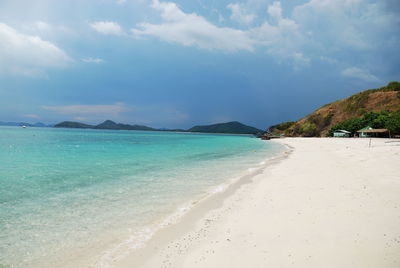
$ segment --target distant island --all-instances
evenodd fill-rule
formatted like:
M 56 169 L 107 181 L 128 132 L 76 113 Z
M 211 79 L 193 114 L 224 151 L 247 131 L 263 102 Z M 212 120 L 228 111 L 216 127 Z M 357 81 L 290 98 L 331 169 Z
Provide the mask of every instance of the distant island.
M 286 122 L 271 126 L 267 132 L 273 135 L 282 135 L 294 137 L 315 137 L 332 136 L 334 131 L 339 130 L 345 130 L 354 135 L 356 131 L 366 127 L 371 127 L 375 129 L 388 129 L 391 133 L 400 134 L 400 82 L 394 81 L 380 88 L 366 90 L 353 95 L 347 98 L 339 100 L 321 107 L 312 113 L 297 121 Z
M 256 128 L 242 124 L 242 123 L 235 121 L 231 122 L 223 123 L 209 125 L 205 125 L 195 126 L 187 130 L 189 132 L 213 133 L 226 133 L 245 134 L 256 134 L 262 132 L 262 131 Z
M 46 124 L 39 122 L 32 124 L 24 122 L 4 122 L 0 121 L 0 126 L 20 126 L 37 127 L 51 127 L 55 126 L 51 124 Z
M 54 127 L 59 128 L 72 128 L 95 129 L 124 130 L 134 130 L 157 131 L 173 131 L 188 132 L 211 133 L 240 134 L 254 134 L 261 133 L 262 130 L 246 125 L 236 121 L 231 122 L 208 125 L 195 126 L 186 130 L 182 129 L 158 129 L 142 125 L 133 125 L 127 124 L 117 123 L 111 120 L 107 120 L 102 123 L 97 125 L 90 125 L 78 122 L 66 121 L 54 125 Z
M 72 128 L 93 129 L 101 129 L 120 130 L 149 130 L 153 131 L 157 129 L 155 129 L 150 127 L 139 125 L 131 125 L 127 124 L 115 123 L 116 122 L 109 120 L 107 120 L 102 123 L 97 125 L 91 125 L 78 122 L 66 121 L 57 124 L 53 127 L 60 128 Z

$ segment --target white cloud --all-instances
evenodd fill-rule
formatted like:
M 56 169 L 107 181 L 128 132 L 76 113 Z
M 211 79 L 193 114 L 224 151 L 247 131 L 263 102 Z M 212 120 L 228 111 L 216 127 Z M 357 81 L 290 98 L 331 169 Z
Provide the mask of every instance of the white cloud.
M 376 36 L 385 32 L 389 29 L 395 28 L 393 24 L 400 21 L 383 10 L 382 3 L 372 3 L 367 1 L 357 0 L 311 0 L 303 5 L 296 6 L 293 12 L 293 18 L 304 28 L 309 30 L 315 38 L 316 41 L 326 49 L 341 49 L 370 50 L 375 46 L 379 46 L 383 42 Z
M 296 21 L 292 19 L 283 17 L 280 2 L 275 2 L 267 7 L 267 12 L 271 19 L 266 21 L 258 27 L 254 27 L 248 31 L 250 36 L 256 41 L 258 45 L 264 47 L 267 51 L 267 53 L 274 57 L 279 63 L 284 62 L 291 64 L 296 69 L 301 67 L 308 66 L 311 60 L 302 50 L 305 43 L 307 43 L 307 36 L 302 31 L 300 25 L 298 25 Z
M 232 20 L 238 22 L 242 24 L 247 25 L 251 24 L 254 20 L 256 16 L 254 15 L 256 14 L 251 14 L 247 13 L 241 5 L 236 3 L 232 3 L 227 5 L 227 8 L 231 10 L 232 13 L 230 17 Z
M 385 47 L 391 48 L 400 43 L 398 35 L 395 30 L 397 24 L 400 28 L 400 19 L 391 12 L 386 11 L 385 4 L 368 2 L 360 0 L 310 0 L 302 4 L 295 4 L 292 13 L 284 12 L 280 1 L 275 1 L 267 5 L 267 1 L 249 0 L 244 3 L 231 3 L 226 7 L 232 11 L 231 19 L 247 26 L 253 25 L 255 18 L 253 6 L 257 3 L 259 8 L 264 4 L 266 8 L 266 18 L 258 24 L 243 30 L 230 27 L 221 27 L 208 21 L 205 17 L 195 13 L 185 13 L 176 3 L 153 0 L 151 7 L 160 13 L 161 22 L 156 24 L 147 22 L 138 24 L 131 32 L 135 38 L 156 37 L 163 41 L 210 50 L 217 50 L 228 52 L 264 50 L 279 62 L 288 62 L 296 67 L 306 66 L 315 60 L 329 62 L 336 65 L 344 62 L 348 65 L 354 65 L 350 61 L 357 54 L 372 58 L 373 53 L 378 52 Z
M 39 119 L 41 117 L 39 115 L 35 114 L 24 114 L 23 117 L 35 119 Z
M 367 82 L 376 82 L 380 80 L 374 75 L 372 74 L 367 70 L 364 70 L 357 67 L 351 67 L 343 70 L 342 70 L 341 74 L 346 77 L 359 79 L 364 81 Z
M 303 33 L 301 32 L 297 23 L 293 20 L 284 18 L 281 18 L 272 24 L 267 21 L 262 24 L 261 26 L 250 29 L 249 32 L 254 39 L 260 44 L 268 46 L 272 46 L 280 49 L 297 46 L 297 47 L 301 44 L 300 42 L 303 37 Z
M 278 21 L 282 19 L 282 10 L 280 2 L 276 1 L 271 5 L 269 5 L 267 9 L 267 13 L 274 19 Z
M 106 62 L 103 59 L 99 58 L 94 58 L 89 57 L 81 59 L 83 62 L 88 63 L 93 63 L 98 64 Z
M 33 27 L 37 29 L 42 31 L 50 29 L 51 27 L 48 23 L 41 21 L 36 21 L 33 25 Z
M 5 73 L 29 76 L 46 76 L 44 69 L 50 67 L 63 67 L 71 60 L 65 52 L 52 43 L 42 39 L 38 36 L 28 35 L 21 33 L 4 23 L 0 23 L 0 73 Z
M 205 18 L 194 13 L 189 14 L 182 11 L 175 3 L 169 2 L 161 2 L 154 0 L 152 6 L 156 10 L 160 12 L 164 22 L 160 24 L 140 23 L 138 27 L 131 30 L 135 37 L 152 36 L 160 38 L 162 40 L 172 43 L 178 43 L 185 46 L 195 46 L 203 49 L 216 50 L 221 50 L 231 52 L 239 50 L 245 50 L 250 51 L 254 50 L 254 40 L 248 37 L 245 31 L 224 27 L 218 27 L 208 22 Z
M 126 3 L 126 0 L 116 0 L 117 4 L 121 4 L 119 5 Z
M 29 22 L 21 24 L 20 31 L 22 31 L 26 34 L 31 35 L 37 35 L 42 37 L 43 38 L 57 38 L 57 39 L 61 36 L 64 38 L 73 38 L 77 37 L 77 33 L 76 29 L 73 29 L 66 25 L 62 24 L 57 24 L 39 20 L 33 22 Z
M 119 24 L 115 22 L 109 21 L 98 21 L 96 22 L 90 23 L 90 27 L 96 31 L 102 34 L 107 35 L 114 35 L 119 36 L 124 35 L 124 32 Z
M 321 56 L 320 55 L 319 60 L 326 62 L 330 64 L 334 64 L 338 63 L 338 60 L 337 59 L 325 56 Z
M 291 54 L 291 58 L 293 59 L 295 65 L 298 66 L 307 66 L 310 62 L 310 58 L 307 57 L 302 54 L 304 53 L 298 52 L 294 52 Z
M 175 3 L 169 2 L 162 2 L 154 0 L 151 7 L 160 12 L 163 23 L 159 24 L 141 23 L 138 27 L 131 30 L 135 37 L 152 36 L 157 37 L 164 41 L 181 44 L 187 46 L 195 46 L 199 48 L 213 50 L 220 50 L 229 52 L 242 51 L 254 51 L 258 47 L 264 47 L 269 54 L 279 59 L 279 61 L 288 61 L 297 66 L 303 66 L 308 65 L 310 59 L 297 47 L 304 42 L 304 38 L 297 23 L 293 20 L 287 18 L 283 18 L 281 7 L 279 2 L 275 2 L 267 8 L 272 18 L 271 22 L 266 21 L 259 26 L 251 28 L 247 30 L 242 30 L 226 27 L 219 27 L 209 22 L 205 18 L 194 13 L 184 13 Z M 232 19 L 238 20 L 244 23 L 250 23 L 256 18 L 252 16 L 246 17 L 244 10 L 239 4 L 230 4 L 226 6 L 232 10 Z
M 130 110 L 122 103 L 114 103 L 116 104 L 104 105 L 77 105 L 55 106 L 42 106 L 42 110 L 43 109 L 55 112 L 60 114 L 69 115 L 79 116 L 84 115 L 103 115 L 116 116 L 121 113 Z

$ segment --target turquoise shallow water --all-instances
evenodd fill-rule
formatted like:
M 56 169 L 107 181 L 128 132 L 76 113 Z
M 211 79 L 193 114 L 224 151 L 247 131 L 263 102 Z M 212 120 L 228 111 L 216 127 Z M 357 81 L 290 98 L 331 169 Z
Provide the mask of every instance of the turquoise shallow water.
M 0 127 L 0 265 L 14 267 L 41 266 L 52 259 L 64 262 L 79 252 L 90 251 L 97 266 L 107 266 L 107 261 L 139 246 L 167 221 L 174 221 L 189 208 L 190 202 L 220 189 L 221 185 L 248 173 L 250 169 L 260 167 L 266 159 L 274 156 L 283 149 L 278 145 L 245 136 L 129 131 L 113 131 L 35 128 Z

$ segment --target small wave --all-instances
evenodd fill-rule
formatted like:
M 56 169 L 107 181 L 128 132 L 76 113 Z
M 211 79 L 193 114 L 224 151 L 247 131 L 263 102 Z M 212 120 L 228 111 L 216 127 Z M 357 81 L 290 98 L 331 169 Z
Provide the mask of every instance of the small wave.
M 194 200 L 194 199 L 175 209 L 175 211 L 153 225 L 145 227 L 140 230 L 134 232 L 125 240 L 106 251 L 103 252 L 101 256 L 95 264 L 94 267 L 106 268 L 111 267 L 115 262 L 120 260 L 137 250 L 144 247 L 149 240 L 159 231 L 164 228 L 177 223 L 195 206 L 200 202 L 211 196 L 225 191 L 233 184 L 237 182 L 246 174 L 246 170 L 244 168 L 242 176 L 233 178 L 230 179 L 226 182 L 213 187 L 205 193 L 206 194 Z M 273 160 L 279 157 L 279 153 L 274 155 L 263 160 L 258 163 L 256 161 L 255 166 L 247 168 L 247 173 L 255 173 L 265 167 Z
M 113 263 L 125 257 L 134 251 L 141 248 L 145 246 L 148 241 L 160 230 L 166 227 L 177 223 L 198 203 L 214 194 L 221 193 L 225 191 L 230 185 L 238 181 L 241 178 L 234 178 L 225 183 L 221 184 L 215 187 L 208 191 L 206 195 L 199 199 L 190 201 L 179 207 L 171 214 L 167 216 L 157 224 L 150 226 L 145 227 L 138 231 L 133 232 L 127 239 L 108 250 L 103 252 L 100 258 L 93 266 L 101 268 L 106 268 L 111 267 Z
M 251 173 L 256 171 L 260 168 L 256 168 L 252 167 L 254 168 L 249 168 L 247 169 L 249 173 Z
M 154 235 L 157 231 L 170 225 L 175 224 L 197 203 L 192 201 L 191 203 L 187 203 L 179 207 L 171 214 L 164 218 L 160 223 L 145 227 L 138 231 L 133 232 L 127 239 L 116 245 L 110 249 L 103 252 L 101 256 L 98 261 L 94 265 L 94 267 L 105 268 L 111 267 L 113 263 L 125 257 L 134 251 L 143 247 Z
M 229 185 L 227 184 L 223 184 L 219 185 L 213 189 L 211 190 L 211 194 L 220 193 L 224 191 L 228 188 Z

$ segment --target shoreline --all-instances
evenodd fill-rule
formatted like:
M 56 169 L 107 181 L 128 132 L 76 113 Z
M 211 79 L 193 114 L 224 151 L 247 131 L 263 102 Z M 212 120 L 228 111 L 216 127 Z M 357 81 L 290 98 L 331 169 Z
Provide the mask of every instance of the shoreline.
M 80 249 L 65 253 L 38 259 L 31 264 L 35 267 L 52 267 L 55 265 L 60 268 L 79 267 L 118 267 L 124 264 L 127 259 L 134 259 L 135 267 L 143 265 L 154 252 L 150 249 L 154 240 L 157 245 L 162 240 L 168 242 L 171 238 L 170 234 L 175 235 L 177 230 L 184 226 L 191 225 L 191 223 L 196 222 L 216 205 L 222 205 L 223 200 L 234 192 L 244 184 L 249 183 L 252 178 L 274 163 L 286 157 L 287 147 L 275 145 L 271 155 L 269 149 L 259 155 L 255 161 L 250 161 L 251 165 L 247 168 L 241 169 L 240 173 L 235 172 L 229 179 L 214 185 L 204 192 L 194 196 L 175 207 L 173 211 L 154 220 L 150 223 L 127 236 L 122 241 L 118 238 L 112 237 L 105 241 L 90 247 L 80 247 Z M 131 267 L 130 260 L 126 266 Z M 168 236 L 167 241 L 162 237 Z M 183 228 L 187 231 L 191 228 Z M 220 170 L 223 166 L 218 166 Z
M 272 141 L 288 146 L 295 147 L 284 161 L 279 160 L 266 166 L 253 176 L 241 180 L 235 185 L 202 201 L 189 211 L 178 223 L 170 225 L 155 234 L 145 247 L 136 251 L 120 261 L 113 263 L 112 267 L 245 267 L 286 266 L 305 267 L 399 267 L 400 261 L 400 231 L 400 201 L 400 180 L 396 180 L 398 173 L 395 165 L 400 159 L 400 146 L 385 144 L 386 139 L 373 139 L 371 148 L 367 147 L 368 139 L 311 139 L 291 138 Z
M 253 168 L 250 173 L 216 186 L 214 191 L 210 191 L 200 198 L 191 201 L 191 207 L 174 222 L 169 222 L 156 231 L 149 240 L 146 241 L 142 247 L 137 248 L 126 257 L 119 260 L 111 260 L 112 265 L 108 264 L 104 265 L 100 263 L 96 263 L 93 267 L 140 267 L 144 265 L 150 257 L 157 253 L 158 249 L 162 247 L 161 245 L 165 246 L 177 236 L 183 235 L 192 230 L 192 229 L 196 223 L 204 218 L 206 214 L 215 209 L 222 207 L 224 201 L 228 198 L 232 196 L 244 185 L 253 183 L 253 179 L 258 175 L 262 174 L 265 169 L 280 162 L 286 158 L 293 149 L 289 146 L 283 145 L 281 152 L 270 158 L 263 160 L 264 163 L 259 167 Z M 222 190 L 216 190 L 223 186 L 224 186 Z

